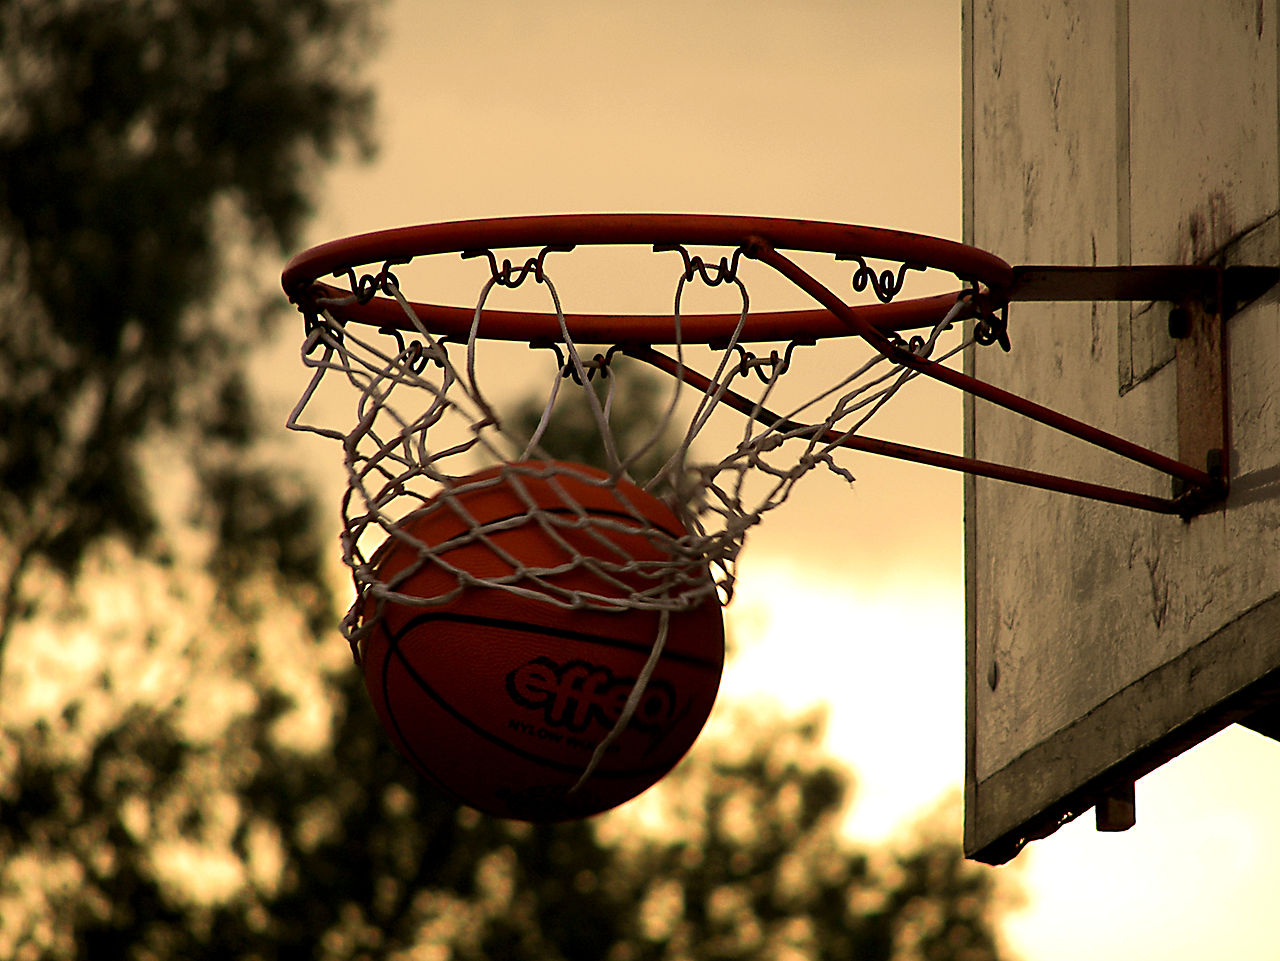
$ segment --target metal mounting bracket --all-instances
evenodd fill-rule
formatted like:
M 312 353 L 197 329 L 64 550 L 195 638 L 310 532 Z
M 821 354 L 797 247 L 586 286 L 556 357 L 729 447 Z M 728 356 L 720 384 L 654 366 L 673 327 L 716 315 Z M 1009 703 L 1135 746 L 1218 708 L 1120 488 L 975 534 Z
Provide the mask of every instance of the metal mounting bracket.
M 1280 268 L 1265 266 L 1176 265 L 1108 266 L 1056 266 L 1026 265 L 1014 267 L 1010 287 L 1000 293 L 1005 301 L 1146 301 L 1170 303 L 1169 332 L 1176 342 L 1178 442 L 1178 462 L 1209 474 L 1214 483 L 1191 485 L 1174 475 L 1171 505 L 1186 520 L 1226 497 L 1230 462 L 1230 420 L 1226 339 L 1228 318 L 1280 281 Z
M 1053 266 L 1026 265 L 1013 267 L 1013 280 L 1004 294 L 1008 301 L 1147 301 L 1182 304 L 1191 299 L 1216 312 L 1219 305 L 1225 308 L 1224 315 L 1228 317 L 1280 281 L 1280 267 L 1258 266 L 1174 265 L 1106 266 Z
M 1184 463 L 1200 466 L 1220 481 L 1218 489 L 1189 488 L 1174 477 L 1173 492 L 1184 518 L 1192 516 L 1227 494 L 1230 456 L 1230 417 L 1226 342 L 1227 332 L 1223 275 L 1218 273 L 1218 291 L 1187 296 L 1170 311 L 1170 333 L 1176 340 L 1178 459 Z

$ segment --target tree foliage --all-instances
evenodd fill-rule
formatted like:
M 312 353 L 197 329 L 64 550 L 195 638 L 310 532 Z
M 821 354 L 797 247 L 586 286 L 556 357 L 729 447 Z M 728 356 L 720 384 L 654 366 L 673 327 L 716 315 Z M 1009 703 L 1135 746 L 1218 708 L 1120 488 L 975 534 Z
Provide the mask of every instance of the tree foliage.
M 23 831 L 42 838 L 72 821 L 71 802 L 93 828 L 74 842 L 86 867 L 52 907 L 74 935 L 75 950 L 32 953 L 29 957 L 310 958 L 348 959 L 435 956 L 471 961 L 503 957 L 515 961 L 648 961 L 776 958 L 987 961 L 998 957 L 992 914 L 996 893 L 991 872 L 963 861 L 957 847 L 935 830 L 898 852 L 857 850 L 839 835 L 849 782 L 820 753 L 820 724 L 737 714 L 734 737 L 712 738 L 638 804 L 598 820 L 537 827 L 483 817 L 429 790 L 390 750 L 363 698 L 352 684 L 332 751 L 290 758 L 262 736 L 274 706 L 265 703 L 215 745 L 194 752 L 155 724 L 121 726 L 101 741 L 90 764 L 40 772 L 44 804 L 26 803 Z M 242 882 L 210 903 L 155 872 L 135 824 L 182 820 L 184 836 L 211 852 L 222 844 L 245 868 Z M 219 790 L 192 792 L 192 771 L 212 763 L 219 771 Z M 241 808 L 230 827 L 218 824 L 218 792 L 233 792 Z
M 39 561 L 70 574 L 93 543 L 116 536 L 139 550 L 150 547 L 157 525 L 153 491 L 139 463 L 140 446 L 163 430 L 180 442 L 174 455 L 194 465 L 208 505 L 235 504 L 280 490 L 238 468 L 235 455 L 248 447 L 254 427 L 241 358 L 269 315 L 256 303 L 233 303 L 224 293 L 229 255 L 283 250 L 296 240 L 320 164 L 348 144 L 367 152 L 368 93 L 349 81 L 347 69 L 369 34 L 365 0 L 10 0 L 0 12 L 0 81 L 6 106 L 0 117 L 0 259 L 6 280 L 0 336 L 0 407 L 6 427 L 0 440 L 0 515 L 6 548 L 0 572 L 0 651 L 23 610 L 22 580 Z M 243 514 L 212 519 L 223 544 L 243 544 L 254 535 L 287 536 L 287 526 L 245 531 Z M 242 490 L 229 501 L 219 496 L 231 486 Z
M 364 0 L 11 0 L 0 8 L 0 259 L 0 411 L 0 654 L 19 636 L 23 653 L 0 664 L 0 955 L 26 961 L 73 959 L 517 959 L 994 958 L 992 875 L 964 863 L 953 846 L 930 837 L 898 855 L 854 849 L 838 833 L 849 783 L 819 752 L 819 727 L 743 715 L 634 806 L 593 821 L 538 827 L 484 818 L 431 791 L 393 751 L 334 632 L 314 500 L 282 467 L 255 458 L 258 430 L 244 357 L 275 314 L 261 304 L 275 289 L 232 291 L 233 269 L 293 243 L 319 168 L 345 146 L 367 151 L 368 95 L 345 69 L 368 43 L 371 14 Z M 628 436 L 649 429 L 654 398 L 641 390 L 614 429 Z M 591 446 L 568 446 L 554 455 L 591 460 Z M 561 443 L 576 435 L 572 415 L 553 432 Z

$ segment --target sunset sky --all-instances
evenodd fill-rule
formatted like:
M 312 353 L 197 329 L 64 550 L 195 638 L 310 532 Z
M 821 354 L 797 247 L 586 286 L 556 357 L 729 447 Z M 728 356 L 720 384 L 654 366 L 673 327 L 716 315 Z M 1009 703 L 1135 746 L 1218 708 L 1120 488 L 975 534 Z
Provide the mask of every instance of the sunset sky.
M 385 39 L 362 69 L 377 88 L 379 158 L 371 165 L 344 164 L 327 177 L 307 243 L 408 223 L 522 214 L 639 211 L 756 214 L 887 226 L 958 239 L 961 231 L 959 0 L 761 0 L 621 3 L 390 0 L 385 9 Z M 740 652 L 725 674 L 727 697 L 770 696 L 789 710 L 829 704 L 829 746 L 857 775 L 857 792 L 848 830 L 863 840 L 889 839 L 961 785 L 963 774 L 963 601 L 960 479 L 931 469 L 865 459 L 851 462 L 859 482 L 851 489 L 834 477 L 817 477 L 749 538 L 729 622 Z M 1003 925 L 1011 949 L 1026 960 L 1275 958 L 1280 935 L 1275 899 L 1280 892 L 1280 745 L 1237 727 L 1138 783 L 1138 827 L 1123 835 L 1096 835 L 1090 814 L 1030 848 L 1006 869 L 1025 889 L 1029 902 Z M 961 399 L 941 388 L 914 384 L 887 408 L 876 432 L 909 443 L 959 448 Z M 275 379 L 268 392 L 283 421 L 303 374 L 294 381 Z M 296 362 L 296 331 L 289 330 L 271 353 L 272 370 Z M 311 448 L 317 462 L 331 456 L 333 483 L 341 483 L 340 452 L 322 445 Z

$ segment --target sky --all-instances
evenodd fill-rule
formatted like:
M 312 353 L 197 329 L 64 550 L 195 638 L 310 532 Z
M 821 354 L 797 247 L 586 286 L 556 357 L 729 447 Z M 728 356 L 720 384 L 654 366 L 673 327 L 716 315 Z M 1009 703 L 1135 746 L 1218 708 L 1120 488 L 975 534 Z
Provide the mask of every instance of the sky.
M 806 0 L 619 4 L 568 0 L 523 5 L 495 0 L 389 0 L 383 44 L 361 68 L 377 89 L 379 157 L 370 165 L 343 164 L 326 176 L 307 243 L 414 222 L 557 212 L 671 211 L 782 216 L 887 226 L 958 239 L 961 231 L 959 0 Z M 739 571 L 739 597 L 726 613 L 738 652 L 725 673 L 725 697 L 765 696 L 793 712 L 821 703 L 829 709 L 828 746 L 856 773 L 856 797 L 847 830 L 861 840 L 892 840 L 963 780 L 963 622 L 961 489 L 956 474 L 866 458 L 853 489 L 833 477 L 815 477 L 750 536 Z M 1280 925 L 1273 901 L 1280 891 L 1279 744 L 1235 727 L 1138 782 L 1138 827 L 1120 836 L 1097 834 L 1089 814 L 1027 850 L 1002 871 L 1023 887 L 1027 903 L 1002 924 L 1011 953 L 1026 960 L 1274 958 Z M 959 395 L 918 381 L 886 408 L 877 433 L 908 443 L 959 449 L 961 420 Z M 279 372 L 297 343 L 282 338 L 265 362 Z M 277 377 L 274 400 L 287 411 L 292 381 Z M 313 458 L 341 473 L 337 452 L 321 445 Z M 625 285 L 589 295 L 626 299 L 639 295 Z

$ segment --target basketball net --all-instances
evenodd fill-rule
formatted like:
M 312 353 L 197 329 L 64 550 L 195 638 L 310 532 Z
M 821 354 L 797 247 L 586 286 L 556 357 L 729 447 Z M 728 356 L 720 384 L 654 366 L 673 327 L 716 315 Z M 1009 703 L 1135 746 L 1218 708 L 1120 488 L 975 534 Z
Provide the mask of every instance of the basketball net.
M 361 617 L 369 599 L 423 607 L 446 602 L 457 595 L 427 599 L 399 593 L 394 585 L 380 582 L 371 563 L 368 534 L 409 539 L 425 558 L 437 547 L 411 540 L 399 523 L 431 499 L 455 496 L 459 480 L 490 464 L 507 465 L 482 484 L 508 484 L 523 471 L 518 462 L 556 460 L 541 444 L 557 402 L 584 404 L 598 433 L 600 458 L 612 481 L 623 477 L 670 504 L 688 532 L 678 539 L 650 525 L 638 510 L 625 529 L 639 526 L 671 554 L 662 578 L 645 591 L 569 591 L 548 586 L 542 579 L 563 569 L 523 568 L 489 582 L 452 567 L 460 588 L 479 583 L 568 608 L 682 610 L 697 604 L 714 591 L 726 605 L 733 595 L 736 563 L 747 532 L 763 515 L 784 502 L 800 479 L 821 466 L 852 484 L 854 476 L 835 459 L 845 439 L 857 433 L 907 381 L 918 375 L 878 354 L 780 416 L 769 409 L 797 345 L 759 357 L 738 340 L 750 306 L 748 292 L 729 260 L 710 266 L 685 253 L 685 266 L 676 283 L 672 316 L 675 344 L 668 354 L 646 347 L 614 347 L 605 353 L 588 353 L 573 341 L 558 292 L 540 257 L 517 269 L 496 266 L 480 292 L 465 345 L 434 336 L 418 318 L 393 273 L 385 269 L 375 280 L 378 289 L 399 303 L 412 334 L 341 323 L 325 308 L 354 302 L 360 294 L 316 303 L 320 312 L 308 316 L 302 356 L 312 375 L 289 418 L 288 427 L 341 442 L 348 484 L 342 501 L 344 562 L 352 572 L 357 597 L 342 625 L 354 647 L 368 628 Z M 545 289 L 560 323 L 562 342 L 555 346 L 543 414 L 532 437 L 514 437 L 479 383 L 476 360 L 486 304 L 495 286 L 516 287 L 530 279 Z M 727 343 L 717 346 L 718 363 L 709 376 L 685 365 L 686 346 L 680 339 L 682 298 L 693 282 L 735 287 L 741 302 L 740 323 Z M 667 370 L 672 387 L 648 436 L 624 450 L 612 428 L 621 381 L 612 360 L 623 352 Z M 345 378 L 357 391 L 356 420 L 346 431 L 307 421 L 308 411 L 326 378 Z M 744 415 L 736 444 L 720 459 L 693 461 L 690 450 L 718 410 L 730 405 Z M 951 327 L 966 305 L 962 300 L 924 336 L 911 338 L 911 353 L 931 358 L 941 333 Z M 651 477 L 632 477 L 639 460 L 675 433 L 676 447 Z M 553 532 L 566 521 L 531 504 L 528 519 Z M 628 571 L 627 561 L 604 565 L 578 556 L 577 561 L 599 567 L 603 579 Z M 947 360 L 967 345 L 961 342 L 936 360 Z M 476 539 L 491 533 L 478 525 L 469 532 Z M 586 483 L 607 483 L 583 474 L 576 477 Z
M 342 624 L 358 664 L 363 639 L 376 621 L 367 612 L 386 603 L 426 607 L 447 602 L 470 586 L 486 586 L 570 609 L 662 611 L 654 650 L 629 699 L 636 703 L 660 655 L 669 613 L 693 608 L 714 594 L 725 605 L 734 593 L 736 563 L 748 531 L 789 496 L 801 478 L 820 467 L 851 483 L 855 477 L 835 459 L 839 450 L 916 372 L 878 354 L 776 414 L 772 409 L 801 342 L 758 355 L 739 339 L 751 304 L 737 271 L 738 255 L 712 265 L 678 247 L 684 263 L 674 290 L 671 348 L 628 344 L 597 352 L 575 342 L 543 254 L 516 268 L 489 255 L 491 276 L 483 283 L 465 343 L 434 335 L 417 315 L 390 266 L 351 285 L 351 294 L 313 302 L 301 356 L 312 375 L 289 419 L 288 427 L 338 441 L 343 448 L 348 487 L 342 500 L 344 562 L 352 573 L 356 597 Z M 668 503 L 685 527 L 679 538 L 657 528 L 640 512 L 617 521 L 588 519 L 586 510 L 548 512 L 529 499 L 525 517 L 480 523 L 443 545 L 423 544 L 402 529 L 402 522 L 429 501 L 455 498 L 482 483 L 520 487 L 531 471 L 554 483 L 553 470 L 528 465 L 557 459 L 542 447 L 558 402 L 586 405 L 608 480 L 575 474 L 582 482 L 614 485 L 623 478 Z M 480 382 L 477 359 L 489 294 L 497 287 L 515 288 L 530 282 L 544 289 L 559 321 L 560 343 L 532 345 L 546 366 L 545 405 L 531 437 L 514 436 Z M 616 523 L 629 532 L 639 530 L 662 549 L 663 562 L 645 561 L 645 589 L 636 589 L 636 559 L 586 557 L 558 538 L 571 560 L 554 568 L 534 568 L 508 556 L 510 572 L 486 579 L 451 565 L 443 552 L 529 522 L 553 537 L 567 525 Z M 682 300 L 691 284 L 733 288 L 740 304 L 739 324 L 725 343 L 697 348 L 709 374 L 692 368 L 682 333 Z M 651 431 L 627 449 L 613 428 L 619 412 L 623 366 L 641 373 L 642 364 L 615 365 L 622 353 L 669 373 L 670 388 Z M 422 560 L 446 568 L 456 579 L 457 589 L 443 597 L 421 598 L 397 590 L 413 569 L 383 583 L 373 549 L 391 537 L 410 544 Z M 324 381 L 344 379 L 358 392 L 354 424 L 343 430 L 310 421 Z M 405 315 L 404 330 L 343 323 L 333 310 L 377 293 L 393 298 Z M 717 414 L 730 407 L 741 415 L 739 431 L 722 457 L 694 458 L 693 449 Z M 963 315 L 960 301 L 927 335 L 913 337 L 908 347 L 917 357 L 932 357 L 940 335 Z M 589 567 L 600 590 L 567 590 L 553 580 L 574 564 Z M 675 447 L 650 476 L 638 476 L 640 460 L 675 436 Z M 492 464 L 500 467 L 483 481 L 462 480 Z M 619 734 L 631 712 L 625 712 L 609 737 Z M 945 360 L 965 347 L 963 342 L 936 359 Z

